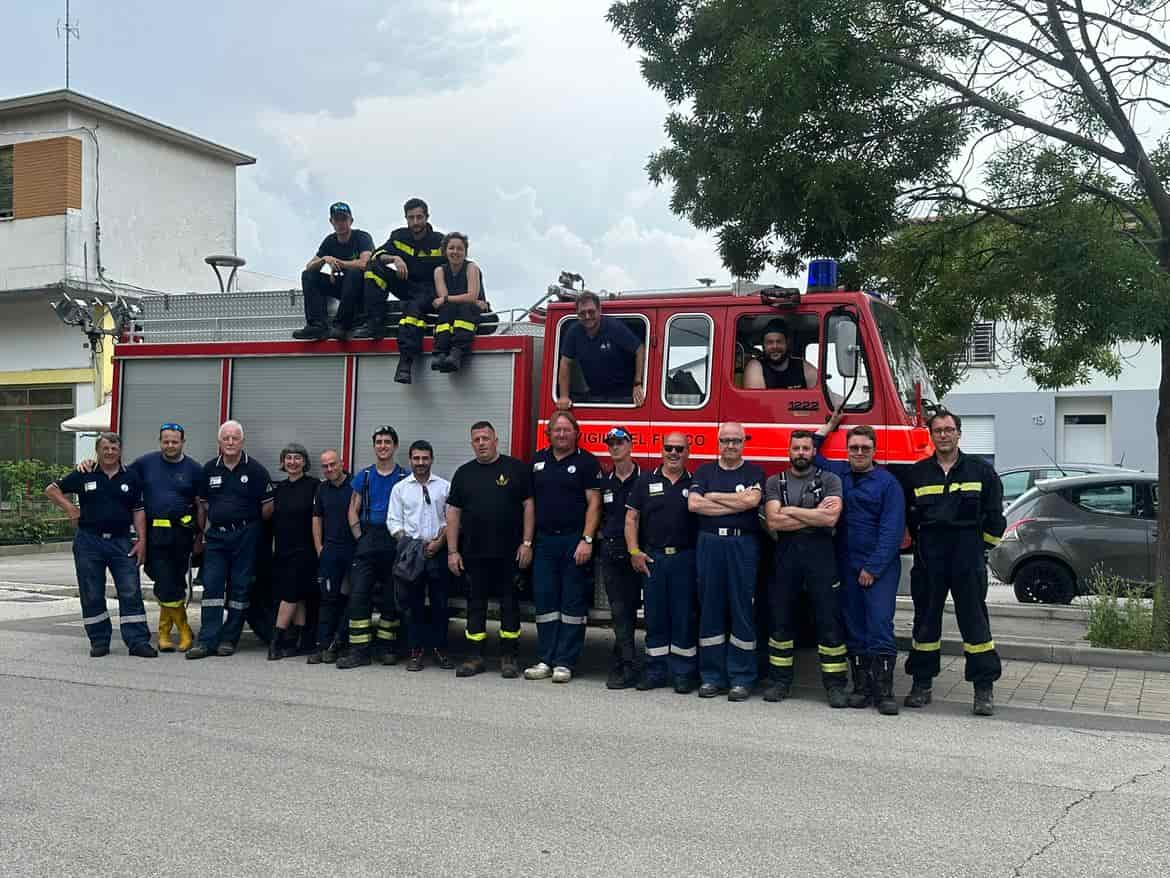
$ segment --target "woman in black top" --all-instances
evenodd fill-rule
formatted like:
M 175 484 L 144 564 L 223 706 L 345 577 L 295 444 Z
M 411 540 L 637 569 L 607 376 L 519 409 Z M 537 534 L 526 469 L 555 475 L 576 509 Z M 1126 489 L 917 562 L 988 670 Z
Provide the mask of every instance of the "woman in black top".
M 482 274 L 478 265 L 466 259 L 469 245 L 467 236 L 454 231 L 444 238 L 443 251 L 447 261 L 433 270 L 436 295 L 433 306 L 438 313 L 438 321 L 434 334 L 434 354 L 432 369 L 443 372 L 456 372 L 460 367 L 463 359 L 470 351 L 482 312 L 488 308 L 484 293 Z
M 280 600 L 274 635 L 270 643 L 268 658 L 274 660 L 295 655 L 300 634 L 306 618 L 306 600 L 317 593 L 317 559 L 312 536 L 312 514 L 319 480 L 306 474 L 309 467 L 309 455 L 304 446 L 294 442 L 282 449 L 280 468 L 288 474 L 288 479 L 275 485 L 272 524 L 274 540 L 273 573 L 273 591 Z

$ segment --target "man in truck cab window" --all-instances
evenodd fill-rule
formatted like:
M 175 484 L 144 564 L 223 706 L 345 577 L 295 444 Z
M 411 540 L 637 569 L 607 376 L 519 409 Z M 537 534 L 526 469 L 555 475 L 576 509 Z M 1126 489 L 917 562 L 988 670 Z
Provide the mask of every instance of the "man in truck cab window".
M 807 361 L 789 356 L 790 345 L 786 324 L 781 320 L 777 319 L 769 322 L 765 329 L 762 341 L 763 356 L 752 359 L 744 366 L 743 383 L 744 389 L 816 389 L 819 380 L 817 369 Z
M 559 359 L 557 408 L 563 410 L 571 408 L 573 404 L 571 393 L 573 364 L 578 364 L 588 389 L 586 396 L 578 395 L 577 401 L 643 404 L 645 396 L 643 386 L 645 344 L 619 319 L 602 315 L 600 298 L 595 294 L 584 290 L 576 302 L 577 322 L 569 327 L 565 334 Z

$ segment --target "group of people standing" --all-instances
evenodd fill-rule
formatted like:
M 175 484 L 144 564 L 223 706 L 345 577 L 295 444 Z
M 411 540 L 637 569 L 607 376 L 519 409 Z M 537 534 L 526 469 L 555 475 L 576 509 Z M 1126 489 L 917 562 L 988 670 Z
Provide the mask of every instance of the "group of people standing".
M 116 581 L 123 639 L 133 656 L 153 657 L 137 570 L 144 561 L 160 604 L 159 648 L 173 651 L 172 626 L 188 659 L 233 655 L 246 621 L 269 641 L 270 660 L 303 652 L 308 603 L 316 604 L 316 631 L 307 662 L 346 669 L 407 658 L 410 671 L 431 663 L 467 678 L 485 671 L 487 600 L 500 601 L 500 675 L 518 677 L 522 572 L 531 568 L 538 659 L 522 672 L 527 679 L 569 683 L 582 652 L 590 603 L 590 569 L 596 553 L 612 614 L 614 643 L 608 688 L 660 688 L 741 702 L 750 697 L 766 653 L 764 700 L 783 701 L 793 685 L 799 601 L 806 594 L 814 616 L 819 669 L 829 704 L 897 713 L 893 621 L 904 533 L 914 537 L 914 633 L 906 671 L 914 678 L 905 706 L 925 707 L 938 669 L 945 597 L 953 595 L 977 714 L 993 713 L 992 687 L 1001 669 L 986 617 L 984 548 L 1003 535 L 1002 488 L 989 464 L 960 452 L 961 418 L 941 411 L 929 419 L 935 454 L 909 468 L 903 483 L 875 463 L 876 435 L 866 424 L 847 430 L 847 463 L 824 459 L 819 446 L 839 426 L 839 412 L 820 430 L 792 432 L 789 470 L 770 477 L 743 456 L 750 438 L 738 422 L 719 426 L 719 458 L 689 471 L 690 439 L 680 431 L 662 436 L 660 465 L 643 471 L 632 456 L 634 435 L 617 425 L 605 435 L 610 468 L 579 446 L 579 427 L 571 411 L 558 410 L 547 423 L 548 444 L 527 463 L 500 453 L 495 428 L 485 420 L 470 426 L 472 459 L 458 468 L 450 482 L 433 473 L 434 449 L 423 439 L 409 445 L 409 471 L 395 462 L 400 437 L 391 425 L 378 427 L 372 436 L 374 463 L 350 477 L 333 448 L 319 456 L 323 480 L 310 475 L 310 452 L 290 442 L 279 455 L 286 479 L 274 484 L 264 466 L 245 452 L 243 426 L 232 420 L 219 427 L 219 455 L 200 467 L 183 454 L 185 433 L 178 423 L 162 424 L 159 450 L 123 466 L 117 434 L 100 434 L 96 459 L 47 487 L 47 495 L 79 523 L 74 548 L 85 625 L 93 657 L 108 655 L 112 629 L 103 591 L 106 568 Z M 457 666 L 446 653 L 449 586 L 456 577 L 467 584 L 466 658 Z M 200 629 L 194 636 L 185 617 L 186 571 L 192 554 L 204 553 Z M 276 616 L 250 602 L 259 548 L 272 552 Z M 757 647 L 756 591 L 767 595 L 767 651 Z M 644 653 L 635 646 L 637 609 L 644 610 Z M 768 553 L 774 566 L 761 577 L 760 562 Z M 259 546 L 268 520 L 272 546 Z
M 323 241 L 301 275 L 306 325 L 292 334 L 295 339 L 310 341 L 353 339 L 379 341 L 385 339 L 388 295 L 400 300 L 402 311 L 397 330 L 399 361 L 394 381 L 411 384 L 413 363 L 421 356 L 427 315 L 435 313 L 433 369 L 445 373 L 458 371 L 470 350 L 482 313 L 488 310 L 480 267 L 468 259 L 469 237 L 459 232 L 442 235 L 429 224 L 429 208 L 423 199 L 412 198 L 404 203 L 405 226 L 395 229 L 381 247 L 375 248 L 370 233 L 353 227 L 353 211 L 347 202 L 335 202 L 329 209 L 332 232 Z M 338 307 L 331 325 L 327 305 L 329 298 L 338 299 Z

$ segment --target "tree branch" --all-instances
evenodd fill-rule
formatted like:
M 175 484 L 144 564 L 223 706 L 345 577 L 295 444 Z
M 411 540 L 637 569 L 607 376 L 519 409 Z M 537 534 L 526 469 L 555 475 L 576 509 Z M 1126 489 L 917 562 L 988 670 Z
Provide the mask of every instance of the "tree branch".
M 1045 62 L 1055 67 L 1066 67 L 1059 56 L 1043 52 L 1030 44 L 1021 40 L 982 26 L 973 20 L 954 13 L 935 3 L 930 0 L 917 0 L 921 5 L 936 15 L 958 25 L 964 29 L 985 37 L 998 46 L 1009 45 L 1037 59 Z
M 1165 52 L 1170 53 L 1170 44 L 1158 39 L 1145 30 L 1127 24 L 1114 15 L 1108 15 L 1085 11 L 1084 16 L 1088 19 L 1114 27 L 1130 35 L 1144 40 Z M 1056 5 L 1065 11 L 1077 11 L 1067 0 L 1058 0 Z

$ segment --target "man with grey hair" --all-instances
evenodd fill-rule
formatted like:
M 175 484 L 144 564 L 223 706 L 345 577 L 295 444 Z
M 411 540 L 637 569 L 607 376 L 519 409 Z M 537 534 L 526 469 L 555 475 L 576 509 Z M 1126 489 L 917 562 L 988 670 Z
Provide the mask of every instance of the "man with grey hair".
M 229 656 L 234 653 L 248 610 L 262 520 L 270 519 L 272 512 L 272 484 L 267 470 L 244 452 L 244 430 L 239 422 L 229 419 L 218 430 L 219 456 L 205 463 L 198 492 L 200 529 L 205 533 L 205 555 L 203 567 L 204 590 L 201 609 L 201 626 L 197 644 L 187 652 L 187 659 L 201 659 L 212 655 Z M 225 600 L 227 609 L 226 622 L 224 618 Z
M 146 522 L 140 480 L 121 463 L 121 438 L 115 433 L 102 432 L 96 442 L 97 465 L 92 472 L 74 471 L 46 486 L 46 496 L 78 526 L 72 545 L 85 629 L 91 643 L 90 656 L 96 658 L 108 655 L 112 630 L 105 594 L 105 575 L 107 568 L 114 580 L 118 598 L 121 636 L 132 656 L 154 658 L 158 653 L 151 644 L 141 589 L 138 566 L 144 562 L 146 550 Z M 76 494 L 80 505 L 74 505 L 64 494 Z M 138 535 L 137 543 L 131 541 L 132 528 Z

